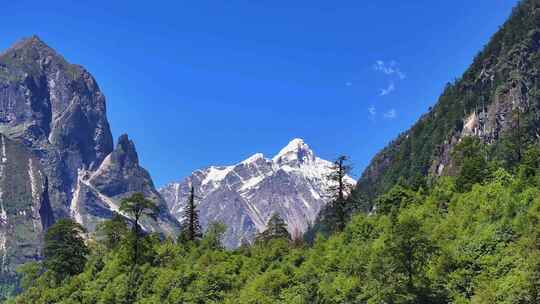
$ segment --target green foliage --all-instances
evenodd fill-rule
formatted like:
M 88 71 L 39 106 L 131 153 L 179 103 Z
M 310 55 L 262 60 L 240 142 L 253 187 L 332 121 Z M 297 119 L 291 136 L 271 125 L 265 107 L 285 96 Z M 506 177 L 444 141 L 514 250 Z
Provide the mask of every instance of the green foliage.
M 326 238 L 317 236 L 311 246 L 292 246 L 280 217 L 273 218 L 265 241 L 233 251 L 222 248 L 219 241 L 224 230 L 221 224 L 212 224 L 202 239 L 187 246 L 169 239 L 160 239 L 152 235 L 141 236 L 141 262 L 134 269 L 129 261 L 130 243 L 124 239 L 115 246 L 94 246 L 82 273 L 66 278 L 62 285 L 53 284 L 51 271 L 43 272 L 38 264 L 30 264 L 22 271 L 24 292 L 11 303 L 291 303 L 538 303 L 540 296 L 540 195 L 538 146 L 524 152 L 520 168 L 515 174 L 502 168 L 495 169 L 480 183 L 475 183 L 469 190 L 457 191 L 456 178 L 445 177 L 435 181 L 425 190 L 414 190 L 405 185 L 397 185 L 378 199 L 377 208 L 373 214 L 360 213 L 352 217 L 345 229 Z
M 223 237 L 226 230 L 226 226 L 221 223 L 215 222 L 211 223 L 207 229 L 201 242 L 203 248 L 206 248 L 214 250 L 224 249 L 222 242 Z
M 335 229 L 332 231 L 342 231 L 346 225 L 347 219 L 346 206 L 347 202 L 346 198 L 352 187 L 347 183 L 346 178 L 352 171 L 352 166 L 348 157 L 343 155 L 339 157 L 334 161 L 331 172 L 327 177 L 330 187 L 327 189 L 330 202 L 330 207 L 333 211 L 334 217 L 333 225 Z
M 193 185 L 191 185 L 190 193 L 187 204 L 182 221 L 183 226 L 179 240 L 186 242 L 192 242 L 196 241 L 200 239 L 202 235 L 202 230 L 199 221 L 199 217 L 195 202 L 196 197 L 195 192 Z
M 453 149 L 452 158 L 457 169 L 456 184 L 457 190 L 462 192 L 469 191 L 475 183 L 480 183 L 486 179 L 488 175 L 488 168 L 487 155 L 484 146 L 479 139 L 471 137 L 466 137 Z
M 540 147 L 534 145 L 524 152 L 523 160 L 519 166 L 519 173 L 520 179 L 524 182 L 528 184 L 532 184 L 537 183 L 538 185 L 538 180 L 535 180 L 538 175 L 540 167 Z
M 120 211 L 131 215 L 132 227 L 133 232 L 130 238 L 133 247 L 132 254 L 132 259 L 134 265 L 139 264 L 141 253 L 141 235 L 140 222 L 142 218 L 146 216 L 156 219 L 158 211 L 158 207 L 153 201 L 146 199 L 142 193 L 135 193 L 121 201 Z
M 384 214 L 394 213 L 402 208 L 410 205 L 415 203 L 419 198 L 416 192 L 403 186 L 398 184 L 376 200 L 376 212 Z
M 89 251 L 82 236 L 85 230 L 80 224 L 68 219 L 61 219 L 49 228 L 45 236 L 44 254 L 45 258 L 43 263 L 46 270 L 52 273 L 55 283 L 59 283 L 69 277 L 77 274 L 83 271 Z
M 355 191 L 354 187 L 347 181 L 347 176 L 351 176 L 352 166 L 347 156 L 340 156 L 334 162 L 331 168 L 331 172 L 326 176 L 329 186 L 326 190 L 326 199 L 330 202 L 322 208 L 313 226 L 310 226 L 303 239 L 309 243 L 313 242 L 317 234 L 322 234 L 327 236 L 333 233 L 344 229 L 352 214 L 358 211 L 366 211 L 370 209 L 364 197 L 359 191 Z M 299 238 L 295 236 L 297 242 Z
M 271 240 L 276 239 L 280 239 L 291 240 L 291 236 L 287 229 L 287 225 L 283 219 L 275 212 L 270 218 L 267 223 L 267 229 L 256 236 L 255 242 L 260 243 L 265 243 Z
M 140 228 L 139 224 L 141 217 L 147 216 L 155 219 L 158 211 L 157 206 L 152 200 L 146 199 L 142 193 L 135 193 L 130 196 L 126 198 L 121 201 L 120 210 L 122 212 L 124 212 L 132 216 L 133 226 L 134 231 L 138 233 Z
M 115 213 L 112 219 L 104 221 L 98 224 L 96 228 L 97 233 L 96 237 L 109 249 L 112 249 L 119 245 L 123 240 L 125 240 L 129 230 L 128 226 L 124 217 L 119 214 Z
M 41 264 L 37 262 L 30 262 L 25 264 L 18 267 L 17 272 L 21 276 L 20 283 L 22 289 L 26 290 L 34 286 L 34 285 L 43 272 L 43 269 Z

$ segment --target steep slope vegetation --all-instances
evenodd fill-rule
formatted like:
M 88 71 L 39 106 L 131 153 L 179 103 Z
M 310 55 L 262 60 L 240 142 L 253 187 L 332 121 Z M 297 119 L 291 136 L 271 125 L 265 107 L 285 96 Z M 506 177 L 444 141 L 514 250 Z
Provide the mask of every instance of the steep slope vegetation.
M 376 155 L 359 180 L 357 186 L 358 192 L 371 200 L 389 189 L 401 179 L 412 186 L 418 187 L 426 182 L 425 176 L 435 176 L 453 173 L 450 157 L 452 149 L 461 138 L 468 135 L 476 136 L 491 145 L 491 156 L 499 159 L 503 165 L 508 167 L 521 159 L 521 152 L 528 143 L 537 142 L 540 126 L 540 52 L 540 0 L 528 0 L 522 2 L 514 9 L 510 18 L 492 38 L 482 52 L 477 55 L 472 64 L 459 80 L 447 85 L 435 106 L 426 114 L 422 116 L 414 126 L 402 134 Z

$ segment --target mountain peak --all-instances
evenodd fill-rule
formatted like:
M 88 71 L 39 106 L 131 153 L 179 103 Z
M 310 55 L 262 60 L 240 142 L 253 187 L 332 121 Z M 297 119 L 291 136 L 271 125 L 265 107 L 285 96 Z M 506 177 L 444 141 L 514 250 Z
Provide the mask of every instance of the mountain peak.
M 286 221 L 290 232 L 303 232 L 308 229 L 309 223 L 314 221 L 318 213 L 328 203 L 325 194 L 331 183 L 326 178 L 332 171 L 332 163 L 316 157 L 302 138 L 294 138 L 271 160 L 266 158 L 260 152 L 235 165 L 223 167 L 212 166 L 202 170 L 198 170 L 178 183 L 170 183 L 160 190 L 171 211 L 178 219 L 182 219 L 190 189 L 192 184 L 200 197 L 197 208 L 200 212 L 201 225 L 205 228 L 212 222 L 220 222 L 226 224 L 228 228 L 223 237 L 223 242 L 227 248 L 236 248 L 245 240 L 251 241 L 257 233 L 266 229 L 266 223 L 272 214 L 277 213 Z M 356 183 L 351 179 L 350 184 Z
M 47 50 L 53 52 L 54 52 L 52 48 L 50 47 L 44 42 L 36 35 L 32 35 L 32 36 L 24 38 L 16 42 L 9 48 L 4 52 L 2 53 L 4 54 L 8 53 L 12 51 L 23 50 L 28 49 L 43 50 Z
M 36 73 L 52 66 L 68 72 L 69 75 L 79 75 L 81 68 L 70 64 L 62 56 L 40 39 L 37 35 L 34 35 L 15 42 L 11 47 L 0 53 L 0 60 L 3 65 L 9 68 L 11 78 L 17 75 L 19 76 L 27 74 L 33 75 Z
M 245 160 L 241 162 L 243 163 L 241 164 L 247 164 L 255 162 L 261 159 L 264 159 L 264 155 L 261 153 L 256 153 Z
M 287 146 L 296 145 L 301 145 L 305 144 L 305 141 L 301 138 L 295 138 L 293 139 L 289 142 Z
M 46 46 L 46 45 L 36 34 L 32 35 L 33 36 L 23 38 L 14 45 L 17 46 L 22 47 L 27 46 L 33 46 L 31 45 L 38 46 Z
M 275 157 L 274 155 L 273 161 L 280 163 L 286 163 L 298 160 L 298 161 L 303 162 L 307 160 L 314 160 L 314 155 L 308 144 L 305 143 L 303 139 L 299 138 L 294 138 L 283 148 L 280 151 Z
M 133 164 L 138 164 L 138 155 L 136 150 L 135 145 L 132 140 L 130 140 L 127 134 L 124 134 L 119 137 L 117 145 L 115 151 L 112 153 L 116 153 L 117 157 L 123 161 L 126 161 Z

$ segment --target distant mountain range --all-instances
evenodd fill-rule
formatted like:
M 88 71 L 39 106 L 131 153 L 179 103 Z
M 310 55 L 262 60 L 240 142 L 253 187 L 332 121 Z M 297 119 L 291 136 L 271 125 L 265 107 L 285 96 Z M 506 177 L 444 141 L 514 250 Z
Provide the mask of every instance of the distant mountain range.
M 140 166 L 135 146 L 127 135 L 122 135 L 114 146 L 106 111 L 105 98 L 94 78 L 83 67 L 69 63 L 61 56 L 37 37 L 22 39 L 0 55 L 0 281 L 8 281 L 13 277 L 15 267 L 25 262 L 41 258 L 44 232 L 59 218 L 73 218 L 93 233 L 97 224 L 118 212 L 121 199 L 135 192 L 142 192 L 157 203 L 160 211 L 157 220 L 145 219 L 141 225 L 148 231 L 154 231 L 175 237 L 178 231 L 189 185 L 196 185 L 197 195 L 202 197 L 198 206 L 204 228 L 212 221 L 220 221 L 228 226 L 224 243 L 229 247 L 236 247 L 244 241 L 251 241 L 257 232 L 263 230 L 271 214 L 278 213 L 288 222 L 290 233 L 300 235 L 316 217 L 321 208 L 328 201 L 324 197 L 326 183 L 325 178 L 331 163 L 316 157 L 306 144 L 300 139 L 293 140 L 273 159 L 266 159 L 259 153 L 234 166 L 212 167 L 197 171 L 179 183 L 173 183 L 157 191 L 148 172 Z
M 332 163 L 317 157 L 307 144 L 301 139 L 294 139 L 272 158 L 268 159 L 258 153 L 237 164 L 229 166 L 213 166 L 196 171 L 181 181 L 169 184 L 159 190 L 174 216 L 181 221 L 191 185 L 193 185 L 199 198 L 198 207 L 203 228 L 212 222 L 221 222 L 227 226 L 224 242 L 227 247 L 232 248 L 239 246 L 243 242 L 251 242 L 255 234 L 265 229 L 267 221 L 273 213 L 277 213 L 285 220 L 292 235 L 301 236 L 315 219 L 320 210 L 327 202 L 328 183 L 327 176 L 331 171 Z M 350 184 L 355 185 L 353 178 L 348 178 Z

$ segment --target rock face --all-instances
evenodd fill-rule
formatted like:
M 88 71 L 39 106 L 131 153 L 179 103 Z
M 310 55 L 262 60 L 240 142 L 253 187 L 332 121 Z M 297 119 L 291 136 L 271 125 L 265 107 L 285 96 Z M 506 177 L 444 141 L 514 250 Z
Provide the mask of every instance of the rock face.
M 41 256 L 42 240 L 42 233 L 53 223 L 54 219 L 48 195 L 48 181 L 40 165 L 39 160 L 34 157 L 26 147 L 0 134 L 0 270 L 2 282 L 6 279 L 4 275 L 9 276 L 14 271 L 14 266 Z
M 251 241 L 256 233 L 265 230 L 267 221 L 273 213 L 278 213 L 286 222 L 291 234 L 299 236 L 305 231 L 327 201 L 325 194 L 329 185 L 325 177 L 330 173 L 332 163 L 317 157 L 302 139 L 294 139 L 275 156 L 271 160 L 258 153 L 235 165 L 218 167 L 214 166 L 194 172 L 180 182 L 169 184 L 159 190 L 174 216 L 181 220 L 191 184 L 193 185 L 199 198 L 198 207 L 201 224 L 205 229 L 211 222 L 221 222 L 227 226 L 224 242 L 227 247 L 232 248 L 239 246 L 242 242 Z M 349 178 L 350 184 L 355 182 Z
M 37 36 L 22 40 L 0 55 L 0 132 L 13 139 L 20 141 L 38 156 L 49 179 L 50 188 L 49 192 L 55 216 L 64 217 L 69 215 L 69 204 L 79 168 L 95 169 L 112 150 L 113 141 L 106 115 L 105 99 L 93 77 L 82 67 L 70 64 L 53 50 L 45 45 Z
M 142 224 L 150 231 L 173 233 L 178 230 L 178 223 L 169 213 L 166 205 L 157 192 L 147 171 L 140 167 L 134 144 L 125 136 L 120 137 L 115 150 L 106 113 L 105 98 L 93 77 L 81 66 L 71 64 L 35 36 L 17 43 L 0 55 L 0 135 L 2 142 L 0 169 L 0 258 L 3 268 L 1 280 L 12 274 L 15 265 L 41 256 L 40 249 L 44 231 L 58 218 L 72 217 L 92 232 L 98 222 L 108 218 L 118 209 L 120 199 L 134 192 L 142 192 L 156 201 L 162 211 L 157 221 L 149 221 Z
M 144 168 L 140 167 L 137 153 L 134 144 L 126 135 L 122 135 L 119 139 L 115 150 L 105 158 L 100 167 L 96 171 L 79 169 L 78 180 L 70 207 L 71 216 L 88 229 L 92 231 L 100 220 L 111 218 L 115 212 L 119 213 L 120 201 L 131 194 L 137 192 L 141 192 L 148 198 L 156 202 L 160 211 L 156 221 L 144 219 L 142 225 L 146 230 L 163 232 L 169 235 L 173 235 L 177 232 L 178 226 L 176 221 L 168 211 L 168 207 L 155 188 L 150 176 Z

